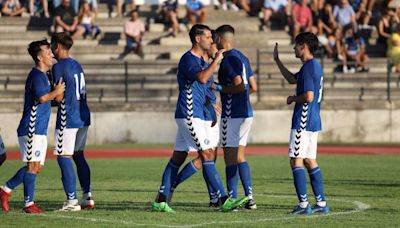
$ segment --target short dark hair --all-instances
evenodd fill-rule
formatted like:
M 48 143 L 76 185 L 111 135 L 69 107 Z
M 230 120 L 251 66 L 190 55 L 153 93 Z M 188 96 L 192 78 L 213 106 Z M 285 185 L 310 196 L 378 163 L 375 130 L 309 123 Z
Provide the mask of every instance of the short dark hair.
M 215 30 L 211 30 L 211 32 L 213 43 L 217 43 L 218 39 L 218 36 Z
M 73 41 L 71 37 L 66 33 L 64 32 L 60 32 L 62 33 L 54 33 L 51 38 L 51 45 L 60 44 L 65 48 L 68 50 L 72 47 L 73 43 Z
M 222 37 L 222 35 L 223 37 L 225 33 L 230 33 L 234 34 L 235 32 L 234 28 L 230 25 L 227 24 L 219 26 L 216 30 L 217 35 Z
M 194 45 L 196 42 L 196 36 L 201 35 L 203 35 L 205 30 L 211 31 L 211 30 L 207 25 L 201 24 L 196 24 L 194 25 L 193 25 L 189 32 L 189 36 L 192 44 Z
M 302 45 L 306 44 L 308 47 L 311 54 L 314 54 L 315 52 L 318 48 L 319 43 L 318 39 L 316 35 L 310 32 L 305 32 L 298 34 L 295 38 L 295 43 L 301 45 Z
M 38 55 L 41 50 L 41 46 L 45 46 L 44 45 L 49 47 L 50 45 L 50 43 L 46 40 L 48 39 L 42 39 L 44 40 L 35 41 L 31 42 L 28 47 L 28 52 L 36 64 L 37 63 L 39 62 Z

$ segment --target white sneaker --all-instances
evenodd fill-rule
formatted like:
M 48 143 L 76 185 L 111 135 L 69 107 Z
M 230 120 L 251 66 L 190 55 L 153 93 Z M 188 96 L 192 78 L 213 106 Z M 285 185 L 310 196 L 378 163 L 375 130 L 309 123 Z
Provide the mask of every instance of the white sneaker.
M 233 4 L 233 2 L 230 6 L 230 9 L 236 12 L 240 10 L 236 5 L 237 4 Z
M 348 73 L 348 70 L 347 65 L 344 65 L 343 68 L 343 73 L 346 73 L 344 74 Z
M 77 203 L 76 204 L 72 204 L 67 201 L 66 203 L 65 201 L 62 207 L 59 211 L 79 211 L 81 210 L 81 206 Z
M 229 10 L 228 9 L 227 5 L 228 4 L 224 3 L 221 5 L 221 9 L 225 11 Z
M 355 73 L 356 71 L 357 70 L 353 67 L 352 66 L 349 70 L 349 73 Z
M 93 209 L 94 207 L 94 201 L 92 197 L 89 197 L 85 199 L 81 199 L 79 203 L 79 204 L 82 210 L 83 209 Z

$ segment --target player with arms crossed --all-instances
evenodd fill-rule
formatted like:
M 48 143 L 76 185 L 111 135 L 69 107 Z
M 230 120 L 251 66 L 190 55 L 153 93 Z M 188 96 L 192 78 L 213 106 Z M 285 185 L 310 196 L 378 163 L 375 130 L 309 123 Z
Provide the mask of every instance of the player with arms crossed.
M 197 151 L 201 157 L 203 170 L 205 179 L 217 192 L 222 203 L 221 207 L 222 211 L 230 211 L 241 205 L 247 201 L 246 197 L 239 200 L 234 200 L 228 197 L 225 193 L 223 185 L 214 163 L 214 156 L 207 133 L 206 121 L 204 119 L 204 108 L 206 93 L 206 83 L 213 73 L 217 65 L 222 59 L 222 50 L 217 53 L 214 60 L 209 64 L 202 58 L 205 52 L 211 47 L 212 41 L 211 31 L 209 27 L 201 24 L 196 24 L 190 30 L 189 35 L 192 45 L 192 49 L 186 52 L 181 58 L 179 63 L 177 76 L 179 87 L 179 93 L 175 115 L 175 119 L 178 126 L 178 130 L 175 143 L 173 155 L 164 171 L 158 196 L 155 202 L 152 203 L 152 211 L 173 212 L 173 211 L 166 202 L 167 198 L 170 193 L 171 185 L 175 179 L 179 169 L 186 158 L 188 151 Z
M 244 190 L 245 194 L 249 199 L 245 206 L 246 209 L 256 209 L 257 207 L 254 201 L 253 196 L 251 174 L 249 165 L 245 158 L 245 149 L 247 144 L 247 140 L 251 127 L 253 119 L 253 113 L 249 95 L 257 90 L 256 81 L 248 59 L 243 53 L 234 48 L 234 28 L 229 25 L 222 25 L 215 30 L 219 38 L 218 44 L 218 48 L 226 50 L 218 72 L 218 80 L 220 84 L 216 84 L 216 89 L 221 92 L 222 113 L 221 120 L 221 145 L 224 150 L 224 156 L 226 167 L 226 174 L 227 186 L 230 197 L 237 198 L 238 177 L 240 177 Z
M 90 169 L 83 153 L 85 147 L 90 119 L 90 113 L 86 98 L 86 91 L 84 73 L 83 69 L 80 63 L 70 57 L 69 51 L 73 44 L 72 38 L 65 33 L 55 33 L 51 39 L 51 48 L 58 62 L 53 67 L 52 73 L 55 81 L 61 78 L 65 81 L 66 88 L 65 93 L 55 98 L 59 103 L 57 115 L 55 138 L 55 148 L 54 153 L 57 157 L 57 160 L 61 170 L 63 187 L 67 196 L 67 200 L 61 208 L 62 211 L 78 211 L 82 209 L 89 209 L 94 208 L 94 202 L 91 191 L 91 178 Z M 82 200 L 78 203 L 76 189 L 76 177 L 71 157 L 76 164 L 79 181 L 83 192 Z
M 24 192 L 25 206 L 22 210 L 26 213 L 42 213 L 42 210 L 38 208 L 34 202 L 35 182 L 37 174 L 41 172 L 41 166 L 44 165 L 47 149 L 47 130 L 51 112 L 51 106 L 50 101 L 64 92 L 65 86 L 61 79 L 55 87 L 55 91 L 51 91 L 50 83 L 47 74 L 53 64 L 53 55 L 48 42 L 45 38 L 44 40 L 36 41 L 29 44 L 28 51 L 35 63 L 35 67 L 30 72 L 26 80 L 24 99 L 24 108 L 22 117 L 17 131 L 21 154 L 22 161 L 27 163 L 27 165 L 19 169 L 15 175 L 0 188 L 0 196 L 3 210 L 7 213 L 10 209 L 8 204 L 8 200 L 12 190 L 16 188 L 19 184 L 23 183 L 24 187 Z
M 303 65 L 298 73 L 292 74 L 283 64 L 279 59 L 278 44 L 276 44 L 273 55 L 276 63 L 285 79 L 291 84 L 297 84 L 296 91 L 296 95 L 287 97 L 287 104 L 295 103 L 295 106 L 292 118 L 292 124 L 290 137 L 289 150 L 290 164 L 292 168 L 294 183 L 299 202 L 291 213 L 294 214 L 308 214 L 316 212 L 328 213 L 329 211 L 324 194 L 322 174 L 316 160 L 318 131 L 321 131 L 320 104 L 322 98 L 323 80 L 323 72 L 320 63 L 314 58 L 314 54 L 318 47 L 318 38 L 312 33 L 307 32 L 296 35 L 294 49 L 296 57 L 301 59 Z M 307 189 L 307 181 L 304 166 L 307 168 L 310 178 L 311 184 L 314 194 L 317 203 L 311 208 L 308 202 Z

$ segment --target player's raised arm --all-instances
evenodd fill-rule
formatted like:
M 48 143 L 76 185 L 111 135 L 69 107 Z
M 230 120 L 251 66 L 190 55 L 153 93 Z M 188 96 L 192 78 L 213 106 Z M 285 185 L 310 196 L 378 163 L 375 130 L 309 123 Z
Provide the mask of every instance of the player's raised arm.
M 199 82 L 203 84 L 206 84 L 208 80 L 213 74 L 215 72 L 216 68 L 223 58 L 224 49 L 222 49 L 217 52 L 216 53 L 214 58 L 212 62 L 205 70 L 201 71 L 196 75 Z
M 292 84 L 296 84 L 297 81 L 293 73 L 290 72 L 283 64 L 279 58 L 278 43 L 276 43 L 273 54 L 274 60 L 276 63 L 281 73 L 288 82 L 288 83 Z
M 62 78 L 61 77 L 59 83 L 55 85 L 55 89 L 52 91 L 44 95 L 39 98 L 38 97 L 38 101 L 41 103 L 44 103 L 52 100 L 63 94 L 65 90 L 65 84 L 62 80 Z

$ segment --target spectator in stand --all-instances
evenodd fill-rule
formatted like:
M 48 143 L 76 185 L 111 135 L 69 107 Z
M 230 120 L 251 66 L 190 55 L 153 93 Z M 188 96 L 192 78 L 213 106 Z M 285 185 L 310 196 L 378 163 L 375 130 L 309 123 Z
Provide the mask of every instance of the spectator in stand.
M 145 30 L 145 25 L 143 21 L 139 18 L 139 15 L 137 10 L 132 10 L 131 13 L 131 19 L 125 23 L 124 30 L 124 31 L 126 38 L 127 43 L 126 44 L 125 50 L 122 57 L 120 55 L 120 58 L 122 58 L 126 55 L 133 51 L 133 52 L 137 54 L 142 58 L 144 57 L 143 51 L 142 48 L 142 38 L 144 34 Z
M 166 21 L 170 23 L 171 23 L 171 27 L 172 31 L 171 30 L 171 35 L 175 37 L 179 31 L 179 24 L 177 16 L 178 12 L 178 1 L 176 0 L 166 0 L 164 3 L 163 7 L 163 11 L 165 18 Z
M 313 19 L 311 10 L 308 6 L 308 0 L 300 0 L 300 3 L 296 3 L 293 8 L 293 39 L 301 32 L 312 32 L 313 28 Z
M 10 17 L 21 16 L 23 12 L 27 11 L 26 10 L 25 7 L 21 4 L 19 0 L 5 0 L 2 4 L 2 11 L 1 9 L 2 16 L 6 16 Z
M 335 23 L 336 21 L 338 23 L 338 27 L 342 29 L 350 24 L 354 26 L 356 23 L 355 13 L 353 9 L 350 5 L 348 0 L 341 0 L 340 6 L 338 5 L 336 5 L 334 6 L 333 15 L 335 19 Z
M 319 15 L 317 24 L 318 28 L 318 35 L 323 35 L 325 31 L 328 34 L 332 34 L 334 29 L 336 29 L 336 25 L 332 10 L 332 6 L 329 4 L 325 4 L 322 10 L 319 11 Z
M 29 0 L 29 9 L 30 15 L 31 17 L 36 16 L 40 16 L 40 15 L 43 10 L 43 14 L 45 18 L 50 18 L 49 12 L 48 9 L 48 0 Z
M 391 35 L 388 41 L 388 50 L 387 55 L 391 63 L 394 64 L 396 73 L 400 73 L 400 24 L 397 24 L 394 31 Z
M 130 4 L 131 8 L 131 11 L 127 11 L 130 12 L 133 10 L 137 10 L 136 4 L 135 0 L 117 0 L 117 15 L 118 17 L 122 17 L 123 15 L 123 8 L 124 8 L 123 6 L 125 5 L 125 9 L 127 4 Z
M 86 0 L 83 2 L 87 2 L 89 4 L 91 11 L 93 11 L 97 16 L 97 9 L 98 7 L 97 0 Z
M 377 40 L 377 44 L 385 48 L 385 51 L 387 48 L 387 43 L 392 31 L 392 27 L 394 23 L 399 23 L 399 19 L 398 19 L 394 8 L 387 8 L 383 9 L 382 14 L 378 23 L 378 34 L 379 36 Z
M 189 23 L 193 25 L 198 23 L 202 24 L 205 22 L 207 14 L 207 12 L 206 8 L 201 1 L 202 0 L 188 0 L 186 4 L 187 18 L 189 21 Z
M 291 0 L 264 0 L 263 11 L 264 16 L 263 21 L 264 25 L 263 26 L 263 30 L 266 31 L 270 30 L 271 25 L 270 22 L 271 17 L 279 18 L 284 24 L 287 24 L 287 18 L 290 17 L 291 13 Z
M 70 4 L 72 8 L 73 9 L 75 14 L 77 14 L 79 9 L 79 0 L 70 0 Z M 62 0 L 52 0 L 53 2 L 53 8 L 56 9 L 62 4 Z
M 241 9 L 247 13 L 249 15 L 255 15 L 259 10 L 261 5 L 261 1 L 257 0 L 237 0 L 237 2 Z
M 343 54 L 343 72 L 345 73 L 349 72 L 353 74 L 356 70 L 360 72 L 368 72 L 368 56 L 366 53 L 366 47 L 364 39 L 354 32 L 354 28 L 350 25 L 345 28 L 345 37 L 343 43 L 344 43 Z M 350 65 L 355 65 L 356 69 L 352 68 L 348 71 L 348 65 L 349 60 L 356 63 Z
M 62 0 L 62 2 L 60 6 L 55 9 L 55 21 L 56 25 L 55 26 L 55 32 L 59 33 L 60 32 L 68 32 L 72 36 L 75 32 L 77 28 L 78 22 L 78 18 L 75 12 L 71 6 L 70 4 L 70 0 Z
M 333 29 L 332 32 L 327 35 L 326 39 L 326 43 L 324 44 L 326 53 L 329 58 L 340 59 L 338 60 L 343 60 L 342 49 L 341 41 L 338 39 L 336 38 L 341 36 L 336 33 L 340 33 L 341 32 L 337 29 Z
M 355 17 L 357 22 L 361 25 L 361 28 L 370 28 L 369 26 L 369 22 L 371 18 L 372 14 L 372 8 L 370 8 L 374 5 L 374 1 L 376 0 L 349 0 L 349 2 L 353 9 L 355 13 Z
M 89 35 L 92 39 L 96 39 L 100 33 L 100 29 L 96 24 L 95 26 L 95 22 L 96 12 L 92 11 L 90 6 L 88 2 L 84 2 L 81 6 L 78 16 L 78 19 L 80 24 L 78 25 L 77 30 L 71 38 L 75 40 L 79 38 L 83 35 L 85 39 Z

